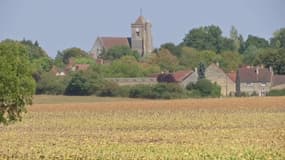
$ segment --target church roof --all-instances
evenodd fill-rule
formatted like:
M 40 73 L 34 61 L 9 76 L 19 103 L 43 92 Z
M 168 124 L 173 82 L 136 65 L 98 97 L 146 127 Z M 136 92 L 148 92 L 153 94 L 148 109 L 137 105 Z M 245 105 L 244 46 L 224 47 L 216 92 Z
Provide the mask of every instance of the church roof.
M 129 39 L 131 38 L 125 37 L 99 37 L 99 41 L 100 41 L 102 46 L 106 49 L 109 49 L 116 46 L 125 46 L 130 47 L 130 41 Z
M 145 24 L 146 22 L 145 18 L 143 16 L 139 16 L 135 23 L 136 24 Z

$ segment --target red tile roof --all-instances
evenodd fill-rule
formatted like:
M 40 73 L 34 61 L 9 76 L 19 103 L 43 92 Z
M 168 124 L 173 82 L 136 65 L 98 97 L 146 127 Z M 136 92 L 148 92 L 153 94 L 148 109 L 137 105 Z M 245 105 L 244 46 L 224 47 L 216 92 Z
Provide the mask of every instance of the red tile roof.
M 186 78 L 194 72 L 191 70 L 186 70 L 184 71 L 178 71 L 174 73 L 172 73 L 173 76 L 176 82 L 180 82 L 184 80 Z
M 130 47 L 130 43 L 129 38 L 125 37 L 99 37 L 99 39 L 103 47 L 103 48 L 108 49 L 109 49 L 116 46 L 125 46 Z
M 280 84 L 285 84 L 285 75 L 274 75 L 273 78 L 273 86 L 282 85 Z
M 234 82 L 236 82 L 236 78 L 237 76 L 236 72 L 232 71 L 232 72 L 227 73 L 227 76 Z
M 254 67 L 250 67 L 246 66 L 248 67 L 243 67 L 239 69 L 239 75 L 241 84 L 242 82 L 247 83 L 256 83 L 261 82 L 265 83 L 267 82 L 271 82 L 272 73 L 271 73 L 269 69 L 265 68 Z
M 193 73 L 193 71 L 191 70 L 186 70 L 184 71 L 178 71 L 173 73 L 163 74 L 158 75 L 157 78 L 159 82 L 181 82 Z

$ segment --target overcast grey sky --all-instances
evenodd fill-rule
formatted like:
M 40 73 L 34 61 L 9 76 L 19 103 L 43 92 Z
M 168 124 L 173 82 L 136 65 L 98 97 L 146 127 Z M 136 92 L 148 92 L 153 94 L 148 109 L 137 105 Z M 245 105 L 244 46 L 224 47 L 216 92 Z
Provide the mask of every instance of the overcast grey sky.
M 55 56 L 57 51 L 72 47 L 79 47 L 89 52 L 97 36 L 130 36 L 130 26 L 140 14 L 140 8 L 143 8 L 143 16 L 150 20 L 153 26 L 154 47 L 158 47 L 163 43 L 167 42 L 180 43 L 186 34 L 193 28 L 212 24 L 220 26 L 225 36 L 229 35 L 230 28 L 233 24 L 245 38 L 250 34 L 262 37 L 269 39 L 274 31 L 285 26 L 285 0 L 184 0 L 0 0 L 0 40 L 9 38 L 19 40 L 25 39 L 38 40 L 40 44 L 48 53 L 51 57 Z

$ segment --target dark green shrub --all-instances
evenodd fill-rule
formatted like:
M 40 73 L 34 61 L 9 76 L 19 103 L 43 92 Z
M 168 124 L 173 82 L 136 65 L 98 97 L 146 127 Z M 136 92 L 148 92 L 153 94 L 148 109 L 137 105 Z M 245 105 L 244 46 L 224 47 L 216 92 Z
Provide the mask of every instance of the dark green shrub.
M 97 96 L 107 97 L 111 97 L 118 96 L 119 94 L 119 87 L 116 83 L 107 81 L 104 81 L 101 87 L 97 93 Z
M 220 97 L 221 93 L 221 88 L 217 84 L 213 83 L 206 79 L 200 79 L 202 80 L 197 80 L 199 81 L 195 84 L 190 83 L 186 88 L 190 91 L 190 96 L 197 97 Z
M 285 96 L 285 89 L 281 89 L 283 90 L 271 90 L 268 94 L 268 96 Z

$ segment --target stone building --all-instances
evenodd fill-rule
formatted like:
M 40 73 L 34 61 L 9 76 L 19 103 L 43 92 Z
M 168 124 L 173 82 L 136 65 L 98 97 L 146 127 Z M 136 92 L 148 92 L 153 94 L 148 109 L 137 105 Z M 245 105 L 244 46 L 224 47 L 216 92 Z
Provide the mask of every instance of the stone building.
M 152 26 L 150 22 L 146 20 L 143 16 L 139 16 L 136 21 L 132 24 L 131 25 L 131 37 L 98 37 L 95 42 L 90 52 L 91 56 L 96 59 L 99 58 L 102 53 L 113 47 L 118 46 L 125 46 L 129 47 L 134 50 L 138 51 L 138 52 L 142 57 L 152 52 L 153 48 L 152 34 L 151 29 Z
M 215 83 L 221 87 L 221 95 L 224 96 L 234 96 L 236 91 L 235 75 L 233 72 L 229 73 L 226 73 L 220 68 L 218 63 L 216 64 L 212 64 L 207 67 L 205 73 L 205 78 L 209 80 L 213 83 Z
M 274 74 L 272 68 L 255 67 L 249 66 L 244 66 L 246 67 L 239 68 L 237 72 L 237 87 L 236 89 L 238 94 L 244 93 L 248 95 L 253 95 L 264 96 L 270 91 L 272 84 Z

